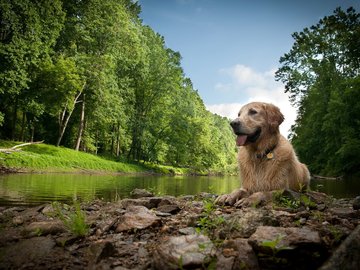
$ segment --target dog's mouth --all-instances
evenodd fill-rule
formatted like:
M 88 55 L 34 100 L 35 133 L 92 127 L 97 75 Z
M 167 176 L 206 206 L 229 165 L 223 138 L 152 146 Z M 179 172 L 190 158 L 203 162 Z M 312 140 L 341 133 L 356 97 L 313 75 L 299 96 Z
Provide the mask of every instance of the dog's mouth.
M 249 143 L 254 143 L 259 137 L 261 133 L 261 128 L 259 128 L 252 134 L 250 134 L 236 133 L 237 136 L 236 141 L 237 146 L 242 146 Z

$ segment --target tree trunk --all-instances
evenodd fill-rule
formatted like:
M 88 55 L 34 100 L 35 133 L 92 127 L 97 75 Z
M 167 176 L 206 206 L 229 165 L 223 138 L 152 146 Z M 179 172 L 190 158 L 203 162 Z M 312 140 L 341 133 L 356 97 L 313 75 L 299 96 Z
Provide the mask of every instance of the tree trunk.
M 31 135 L 30 142 L 33 142 L 34 140 L 35 126 L 35 121 L 33 121 L 31 127 Z
M 67 108 L 65 107 L 61 115 L 59 115 L 59 134 L 56 146 L 59 146 L 63 137 L 66 128 L 73 111 L 75 107 L 75 105 L 82 92 L 79 92 L 75 98 L 73 103 L 74 103 L 72 108 L 66 115 Z
M 111 147 L 110 152 L 112 156 L 114 153 L 114 145 L 115 137 L 114 139 L 115 135 L 115 124 L 112 124 L 111 133 Z
M 25 126 L 26 114 L 27 113 L 23 112 L 22 117 L 21 132 L 20 131 L 19 141 L 24 141 Z
M 120 153 L 120 124 L 118 121 L 117 125 L 117 129 L 116 144 L 116 157 L 119 157 Z
M 14 140 L 15 140 L 15 136 L 16 126 L 17 118 L 18 102 L 18 97 L 16 97 L 14 106 L 13 111 L 13 115 L 11 125 L 11 139 Z
M 85 94 L 83 94 L 83 97 L 81 111 L 80 122 L 79 127 L 75 149 L 77 151 L 79 150 L 81 141 L 84 128 L 85 110 Z

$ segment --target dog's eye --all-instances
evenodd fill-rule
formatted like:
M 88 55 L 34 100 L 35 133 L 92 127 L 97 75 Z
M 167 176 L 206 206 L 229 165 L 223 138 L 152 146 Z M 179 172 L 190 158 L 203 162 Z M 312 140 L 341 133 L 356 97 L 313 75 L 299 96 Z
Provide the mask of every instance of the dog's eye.
M 248 113 L 249 115 L 253 115 L 257 114 L 257 111 L 253 109 L 250 109 Z

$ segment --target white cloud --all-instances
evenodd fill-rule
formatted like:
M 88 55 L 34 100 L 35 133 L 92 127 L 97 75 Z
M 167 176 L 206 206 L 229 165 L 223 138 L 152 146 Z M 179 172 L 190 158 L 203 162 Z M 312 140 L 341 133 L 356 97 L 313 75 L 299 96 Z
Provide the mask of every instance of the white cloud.
M 214 88 L 218 90 L 234 94 L 239 93 L 243 97 L 241 102 L 206 105 L 207 109 L 212 112 L 231 119 L 236 118 L 239 110 L 245 104 L 254 101 L 259 101 L 271 103 L 279 107 L 285 117 L 285 119 L 280 128 L 281 133 L 286 136 L 289 134 L 289 131 L 296 118 L 296 110 L 289 102 L 287 94 L 284 93 L 284 86 L 280 83 L 274 80 L 275 69 L 270 70 L 262 73 L 256 71 L 249 67 L 242 65 L 237 65 L 228 69 L 222 69 L 220 72 L 228 76 L 233 80 L 229 83 L 218 83 Z

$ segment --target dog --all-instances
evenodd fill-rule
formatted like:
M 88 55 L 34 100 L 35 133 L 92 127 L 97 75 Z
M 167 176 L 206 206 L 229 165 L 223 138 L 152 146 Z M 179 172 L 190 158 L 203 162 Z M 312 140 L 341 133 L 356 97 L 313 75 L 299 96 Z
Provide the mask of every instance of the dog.
M 272 104 L 260 102 L 253 102 L 243 106 L 238 114 L 238 117 L 230 123 L 233 130 L 236 135 L 236 145 L 239 146 L 238 156 L 242 186 L 240 189 L 236 190 L 229 194 L 218 196 L 215 202 L 218 204 L 222 204 L 240 206 L 244 203 L 244 199 L 255 193 L 263 192 L 281 189 L 289 189 L 298 191 L 308 187 L 310 180 L 310 174 L 308 169 L 305 164 L 300 163 L 290 142 L 283 136 L 279 133 L 279 126 L 283 122 L 284 117 L 279 108 Z

